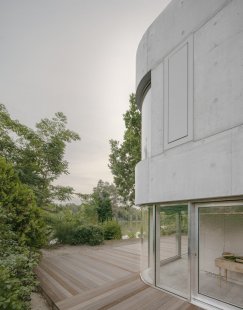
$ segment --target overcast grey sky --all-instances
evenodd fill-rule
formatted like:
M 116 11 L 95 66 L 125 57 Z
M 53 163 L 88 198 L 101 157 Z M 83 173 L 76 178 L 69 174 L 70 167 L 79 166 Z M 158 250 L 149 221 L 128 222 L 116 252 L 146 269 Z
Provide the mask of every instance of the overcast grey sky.
M 135 91 L 135 65 L 136 49 L 141 38 L 146 29 L 171 0 L 0 0 L 0 102 L 5 104 L 12 117 L 33 128 L 36 122 L 45 117 L 51 117 L 56 111 L 62 111 L 68 118 L 68 127 L 80 134 L 82 140 L 69 145 L 66 154 L 66 158 L 69 162 L 70 175 L 59 178 L 59 184 L 72 186 L 78 191 L 84 193 L 90 193 L 99 179 L 112 182 L 112 176 L 108 167 L 109 139 L 122 139 L 124 128 L 122 115 L 128 108 L 129 94 Z

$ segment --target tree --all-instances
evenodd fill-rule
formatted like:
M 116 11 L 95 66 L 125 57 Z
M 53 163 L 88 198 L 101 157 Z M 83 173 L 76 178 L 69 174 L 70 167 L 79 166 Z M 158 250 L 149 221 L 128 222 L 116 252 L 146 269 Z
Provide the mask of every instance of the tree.
M 40 214 L 40 210 L 36 207 L 35 197 L 31 189 L 27 186 L 21 183 L 12 165 L 7 163 L 4 158 L 0 157 L 0 214 L 1 224 L 6 226 L 11 231 L 15 233 L 19 244 L 37 248 L 41 246 L 45 243 L 45 227 Z
M 124 202 L 127 206 L 133 206 L 135 197 L 135 168 L 136 164 L 140 161 L 141 155 L 141 114 L 137 107 L 134 94 L 130 94 L 129 108 L 123 116 L 123 119 L 125 123 L 125 130 L 122 144 L 116 140 L 110 140 L 111 152 L 109 156 L 109 167 L 113 175 L 115 184 L 119 195 L 123 198 Z
M 4 105 L 0 104 L 0 155 L 7 159 L 8 161 L 13 163 L 16 170 L 21 181 L 29 186 L 34 192 L 36 196 L 38 206 L 45 207 L 54 200 L 67 200 L 74 194 L 74 190 L 70 187 L 56 186 L 52 184 L 61 174 L 68 174 L 68 163 L 64 158 L 66 145 L 72 141 L 81 140 L 78 134 L 66 128 L 67 122 L 66 116 L 60 112 L 56 113 L 54 117 L 50 119 L 46 118 L 37 123 L 34 131 L 28 127 L 11 118 Z
M 111 200 L 109 192 L 106 188 L 107 183 L 100 180 L 99 180 L 97 185 L 98 186 L 93 189 L 92 199 L 96 208 L 96 210 L 98 217 L 98 221 L 100 222 L 104 222 L 112 219 L 112 211 Z
M 41 217 L 39 208 L 37 208 L 33 192 L 25 185 L 21 183 L 12 165 L 7 163 L 5 159 L 0 156 L 0 280 L 0 309 L 14 309 L 19 310 L 30 309 L 30 297 L 31 293 L 36 286 L 35 276 L 33 269 L 37 264 L 39 256 L 35 249 L 40 247 L 45 243 L 46 229 Z

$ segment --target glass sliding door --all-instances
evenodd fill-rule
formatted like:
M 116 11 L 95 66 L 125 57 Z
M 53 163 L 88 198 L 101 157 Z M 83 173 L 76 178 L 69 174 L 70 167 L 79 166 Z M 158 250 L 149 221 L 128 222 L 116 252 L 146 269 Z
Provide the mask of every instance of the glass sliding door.
M 234 309 L 234 306 L 243 308 L 243 204 L 231 203 L 225 203 L 223 204 L 197 205 L 196 210 L 198 230 L 197 259 L 197 289 L 198 297 L 207 300 L 211 300 L 216 306 L 218 302 L 223 309 Z
M 157 210 L 156 233 L 157 237 L 156 244 L 156 285 L 161 288 L 167 290 L 183 297 L 188 298 L 188 293 L 189 289 L 188 284 L 189 275 L 188 264 L 188 205 L 180 205 L 178 206 L 157 206 Z

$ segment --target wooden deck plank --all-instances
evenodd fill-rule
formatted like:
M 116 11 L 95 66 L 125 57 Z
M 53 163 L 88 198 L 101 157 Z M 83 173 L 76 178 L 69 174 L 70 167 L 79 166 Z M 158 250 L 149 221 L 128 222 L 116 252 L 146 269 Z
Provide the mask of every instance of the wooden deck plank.
M 132 264 L 139 262 L 140 256 L 139 256 L 136 254 L 131 253 L 117 248 L 113 248 L 109 250 L 100 250 L 99 253 L 100 254 L 110 255 L 116 259 L 121 260 L 119 259 L 126 258 L 126 260 Z
M 113 248 L 108 251 L 100 251 L 100 254 L 110 255 L 114 260 L 118 260 L 118 261 L 122 260 L 123 261 L 125 260 L 128 264 L 135 265 L 138 267 L 140 262 L 140 256 L 139 256 L 136 254 L 130 253 L 126 251 L 115 248 Z
M 92 257 L 86 257 L 83 253 L 83 255 L 72 254 L 74 255 L 69 255 L 62 258 L 62 263 L 64 267 L 69 268 L 76 274 L 76 271 L 79 270 L 88 274 L 89 275 L 94 275 L 95 279 L 99 277 L 100 276 L 104 281 L 108 281 L 113 279 L 112 274 L 118 272 L 119 276 L 123 276 L 125 272 L 121 272 L 120 269 L 115 266 L 111 266 L 107 263 L 101 263 Z
M 83 278 L 91 283 L 91 287 L 96 287 L 104 284 L 112 280 L 112 277 L 106 277 L 104 273 L 97 266 L 96 264 L 95 269 L 91 266 L 87 264 L 91 264 L 93 263 L 87 261 L 86 263 L 82 261 L 81 262 L 79 257 L 72 256 L 74 257 L 70 256 L 65 258 L 65 264 L 69 265 L 74 267 L 73 270 L 76 270 L 76 274 L 81 274 L 82 278 Z M 94 265 L 96 263 L 94 262 L 93 262 Z
M 122 250 L 125 254 L 125 252 L 128 253 L 135 255 L 137 255 L 139 258 L 141 254 L 141 248 L 140 244 L 131 244 L 133 245 L 129 244 L 131 245 L 124 245 L 122 248 Z M 120 247 L 113 247 L 116 249 L 120 250 Z
M 54 302 L 65 299 L 66 298 L 72 296 L 72 294 L 63 287 L 59 282 L 54 279 L 45 271 L 41 268 L 39 266 L 36 270 L 36 273 L 41 284 L 42 289 L 46 292 L 49 297 L 53 299 Z
M 85 254 L 83 255 L 82 256 L 82 261 L 85 265 L 86 270 L 92 274 L 98 275 L 96 274 L 98 274 L 106 280 L 113 280 L 120 277 L 124 276 L 125 274 L 129 275 L 131 273 L 129 272 L 123 272 L 125 271 L 116 266 L 118 265 L 108 263 L 105 259 L 101 262 L 97 259 L 97 255 L 95 253 L 95 257 L 91 256 L 86 256 L 86 254 Z M 79 256 L 73 255 L 73 256 L 69 258 L 77 267 L 80 262 L 80 254 Z M 95 268 L 93 267 L 95 264 Z
M 103 286 L 96 289 L 90 290 L 91 291 L 85 293 L 81 293 L 75 296 L 68 298 L 63 301 L 57 303 L 58 308 L 61 310 L 66 310 L 88 300 L 92 299 L 92 298 L 107 292 L 114 288 L 120 287 L 136 279 L 140 279 L 138 274 L 133 274 L 130 276 L 126 276 L 118 280 L 114 281 L 111 282 Z
M 138 292 L 137 294 L 122 302 L 111 308 L 109 309 L 114 310 L 126 310 L 124 309 L 145 310 L 147 309 L 152 310 L 156 310 L 162 305 L 166 304 L 166 302 L 172 299 L 171 296 L 162 292 L 159 292 L 153 288 L 147 287 L 147 289 L 142 292 Z M 165 307 L 164 309 L 170 309 Z
M 139 272 L 139 263 L 135 260 L 132 262 L 127 261 L 123 258 L 119 257 L 115 255 L 109 255 L 111 254 L 104 251 L 103 252 L 99 251 L 98 250 L 95 257 L 101 261 L 111 263 L 109 264 L 115 265 L 125 270 L 135 272 Z M 86 253 L 85 255 L 87 255 Z
M 49 275 L 56 279 L 61 284 L 69 290 L 72 295 L 76 295 L 78 293 L 87 289 L 87 286 L 84 286 L 83 283 L 73 276 L 68 272 L 62 268 L 60 268 L 60 265 L 54 264 L 52 264 L 54 263 L 49 261 L 43 260 L 40 265 L 40 269 L 41 268 L 46 271 Z
M 118 303 L 123 300 L 129 297 L 130 297 L 138 292 L 143 290 L 147 288 L 147 284 L 146 286 L 140 279 L 136 279 L 136 280 L 130 282 L 122 286 L 117 287 L 110 290 L 93 298 L 71 308 L 69 309 L 72 310 L 90 310 L 107 309 L 116 303 Z
M 57 264 L 64 270 L 69 273 L 75 278 L 80 279 L 81 282 L 84 289 L 85 290 L 91 289 L 97 287 L 97 284 L 95 280 L 90 278 L 92 278 L 92 277 L 89 273 L 85 271 L 84 265 L 78 268 L 72 263 L 67 260 L 60 257 L 56 258 L 53 258 L 53 262 L 56 264 Z

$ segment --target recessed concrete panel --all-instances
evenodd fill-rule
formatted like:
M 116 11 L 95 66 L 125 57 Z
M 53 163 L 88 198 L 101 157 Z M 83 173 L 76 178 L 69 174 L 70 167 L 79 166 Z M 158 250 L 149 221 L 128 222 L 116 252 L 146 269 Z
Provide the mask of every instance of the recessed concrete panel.
M 193 37 L 191 36 L 170 54 L 164 61 L 164 148 L 167 149 L 178 145 L 187 142 L 192 139 L 193 133 L 192 124 L 193 126 Z
M 195 115 L 194 122 L 194 135 L 195 139 L 200 139 L 242 124 L 243 124 L 243 31 L 243 9 L 242 0 L 236 0 L 231 3 L 194 34 L 194 87 L 195 91 L 194 98 L 194 111 Z
M 188 134 L 188 83 L 187 84 L 188 76 L 188 45 L 186 42 L 181 48 L 168 58 L 168 143 L 170 143 L 187 136 Z

